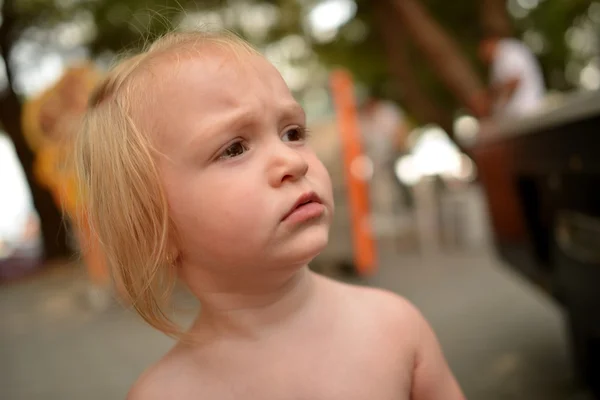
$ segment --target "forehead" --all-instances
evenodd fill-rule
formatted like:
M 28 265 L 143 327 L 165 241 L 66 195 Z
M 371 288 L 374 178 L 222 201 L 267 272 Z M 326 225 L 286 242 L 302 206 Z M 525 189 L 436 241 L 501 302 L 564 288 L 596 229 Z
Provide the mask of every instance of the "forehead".
M 171 50 L 151 58 L 142 78 L 142 93 L 152 99 L 147 111 L 140 116 L 145 120 L 145 126 L 149 121 L 153 129 L 163 132 L 179 128 L 183 130 L 183 124 L 209 124 L 213 120 L 234 109 L 258 110 L 264 112 L 295 101 L 282 77 L 273 65 L 260 55 L 243 49 L 237 50 L 229 46 L 196 45 Z
M 156 59 L 150 67 L 155 73 L 158 92 L 177 96 L 177 92 L 188 95 L 192 89 L 198 96 L 209 95 L 211 104 L 228 103 L 236 104 L 246 97 L 250 98 L 270 94 L 274 94 L 291 97 L 288 87 L 275 67 L 260 55 L 243 49 L 237 50 L 233 46 L 228 47 L 204 44 L 175 50 Z

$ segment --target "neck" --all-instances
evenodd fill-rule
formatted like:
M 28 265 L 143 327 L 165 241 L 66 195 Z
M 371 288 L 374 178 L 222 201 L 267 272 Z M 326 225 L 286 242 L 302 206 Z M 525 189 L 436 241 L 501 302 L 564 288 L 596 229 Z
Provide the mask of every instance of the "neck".
M 206 273 L 202 273 L 187 282 L 195 282 L 189 287 L 201 303 L 201 313 L 192 328 L 192 332 L 209 329 L 220 334 L 231 334 L 247 336 L 254 336 L 264 331 L 277 328 L 282 326 L 282 322 L 291 320 L 307 308 L 313 299 L 316 276 L 305 266 L 293 272 L 277 274 L 270 272 L 268 277 L 257 274 L 251 279 L 219 279 Z

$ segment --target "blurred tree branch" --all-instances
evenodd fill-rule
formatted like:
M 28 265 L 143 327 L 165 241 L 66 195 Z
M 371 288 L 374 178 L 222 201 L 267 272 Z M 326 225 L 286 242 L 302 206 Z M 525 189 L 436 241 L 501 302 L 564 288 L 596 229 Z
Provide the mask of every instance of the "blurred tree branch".
M 423 89 L 419 84 L 413 66 L 408 57 L 408 44 L 406 36 L 394 15 L 394 10 L 387 0 L 376 0 L 374 4 L 375 17 L 383 43 L 388 62 L 389 71 L 394 76 L 397 89 L 402 103 L 409 112 L 418 120 L 436 123 L 448 132 L 452 132 L 452 113 L 440 107 Z
M 464 55 L 461 49 L 452 38 L 429 14 L 422 4 L 416 0 L 390 0 L 394 6 L 398 19 L 397 23 L 406 31 L 422 54 L 429 62 L 430 67 L 449 90 L 455 95 L 459 102 L 468 108 L 477 115 L 485 114 L 477 100 L 486 90 L 475 70 Z
M 481 0 L 479 11 L 482 31 L 482 35 L 491 34 L 502 36 L 510 36 L 514 35 L 514 30 L 509 16 L 507 10 L 507 0 Z

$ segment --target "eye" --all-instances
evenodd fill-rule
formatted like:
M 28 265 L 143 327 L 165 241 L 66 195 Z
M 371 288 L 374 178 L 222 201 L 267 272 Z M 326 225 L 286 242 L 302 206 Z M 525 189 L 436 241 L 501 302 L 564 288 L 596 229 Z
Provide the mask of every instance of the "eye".
M 233 143 L 224 150 L 219 157 L 219 159 L 228 159 L 237 157 L 241 155 L 246 151 L 249 149 L 247 147 L 243 142 L 240 141 Z
M 307 129 L 303 127 L 293 127 L 295 128 L 288 129 L 282 136 L 282 140 L 285 142 L 293 142 L 302 141 L 306 139 L 308 135 L 307 134 Z

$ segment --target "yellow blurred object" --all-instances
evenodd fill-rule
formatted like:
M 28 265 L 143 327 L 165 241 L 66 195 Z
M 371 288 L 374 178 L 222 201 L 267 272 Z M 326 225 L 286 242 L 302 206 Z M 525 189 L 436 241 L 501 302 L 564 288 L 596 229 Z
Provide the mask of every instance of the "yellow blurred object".
M 77 190 L 74 184 L 73 174 L 67 164 L 70 151 L 71 139 L 77 129 L 77 125 L 86 110 L 88 98 L 102 78 L 101 74 L 90 62 L 82 65 L 68 69 L 58 82 L 38 96 L 24 103 L 22 123 L 24 134 L 27 142 L 36 155 L 34 170 L 37 181 L 52 192 L 56 204 L 69 216 L 74 216 Z
M 101 81 L 102 75 L 90 62 L 86 64 L 68 69 L 57 83 L 37 97 L 29 100 L 24 104 L 22 126 L 27 143 L 35 154 L 34 174 L 39 183 L 47 188 L 52 193 L 55 203 L 66 215 L 72 223 L 91 282 L 97 287 L 105 287 L 110 281 L 104 258 L 97 241 L 86 221 L 76 218 L 78 193 L 73 170 L 69 164 L 69 157 L 71 153 L 72 139 L 76 133 L 80 122 L 87 108 L 88 100 L 94 89 Z

